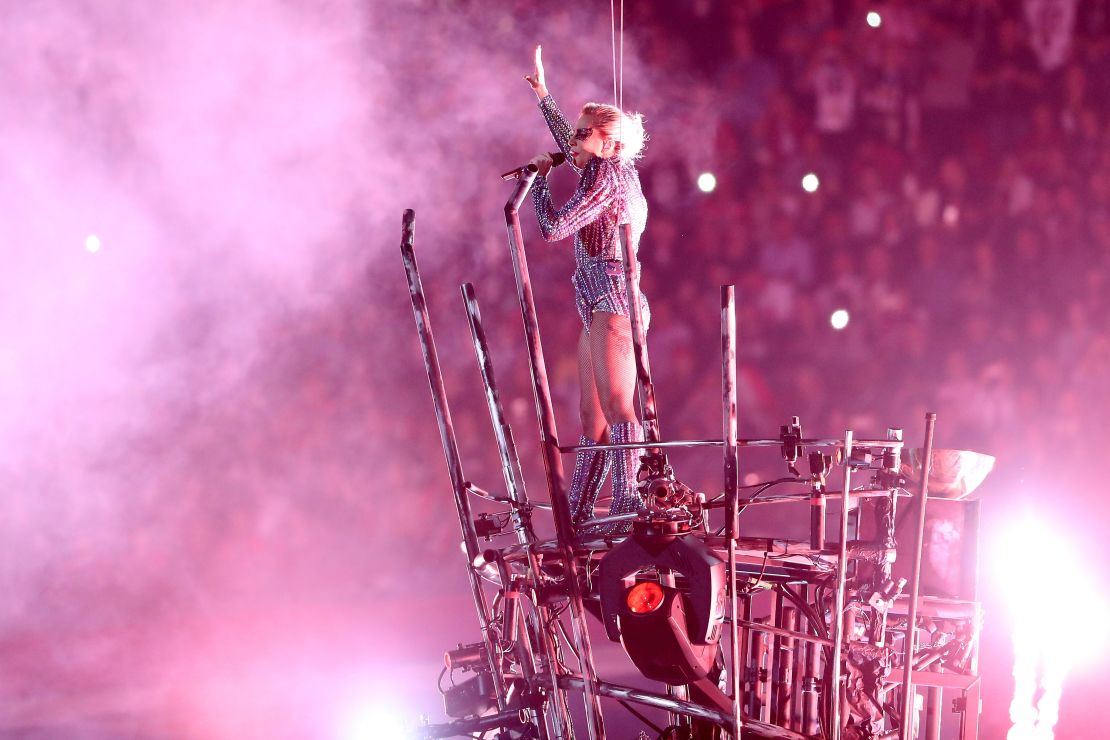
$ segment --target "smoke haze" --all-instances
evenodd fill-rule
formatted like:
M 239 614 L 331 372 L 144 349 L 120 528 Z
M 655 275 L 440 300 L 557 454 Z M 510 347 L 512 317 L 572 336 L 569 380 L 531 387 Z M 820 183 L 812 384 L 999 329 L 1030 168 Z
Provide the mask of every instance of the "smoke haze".
M 65 737 L 299 735 L 343 734 L 344 717 L 406 673 L 395 624 L 441 603 L 380 601 L 407 583 L 441 583 L 443 552 L 454 553 L 458 536 L 453 515 L 428 517 L 448 500 L 396 248 L 401 210 L 418 210 L 418 253 L 441 302 L 454 296 L 446 286 L 485 275 L 507 278 L 500 211 L 506 192 L 492 176 L 548 147 L 523 76 L 542 16 L 521 24 L 512 9 L 425 2 L 27 3 L 9 6 L 0 45 L 0 175 L 2 268 L 0 287 L 0 472 L 3 488 L 0 631 L 5 657 L 0 727 L 53 729 Z M 547 46 L 567 96 L 602 95 L 603 89 L 574 87 L 571 79 L 607 80 L 607 27 L 569 47 Z M 463 348 L 460 321 L 435 307 L 444 325 L 441 353 Z M 467 276 L 446 272 L 438 253 L 471 249 Z M 415 649 L 420 661 L 451 644 L 438 633 Z M 415 682 L 434 679 L 423 661 Z M 604 42 L 605 54 L 577 54 Z M 474 617 L 463 614 L 460 641 Z

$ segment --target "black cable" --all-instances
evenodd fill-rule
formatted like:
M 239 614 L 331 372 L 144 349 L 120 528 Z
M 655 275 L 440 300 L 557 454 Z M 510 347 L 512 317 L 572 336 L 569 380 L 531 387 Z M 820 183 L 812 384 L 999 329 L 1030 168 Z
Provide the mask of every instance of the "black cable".
M 752 593 L 755 587 L 761 582 L 769 560 L 769 553 L 765 553 L 761 570 L 755 581 L 751 584 L 751 588 L 742 592 L 744 595 Z
M 817 635 L 827 639 L 829 636 L 824 622 L 803 599 L 786 584 L 780 584 L 776 587 L 803 612 L 810 624 L 814 625 L 814 630 Z
M 628 703 L 621 699 L 617 699 L 618 703 L 641 721 L 645 723 L 651 729 L 655 732 L 661 734 L 665 731 L 658 726 Z
M 442 679 L 449 669 L 446 665 L 438 676 L 437 683 L 437 687 L 441 694 L 445 696 L 446 692 L 442 686 Z
M 568 648 L 578 662 L 581 664 L 581 659 L 569 635 L 567 634 L 565 625 L 562 623 L 561 619 L 557 619 L 556 623 L 564 641 L 565 641 Z
M 753 500 L 766 491 L 775 486 L 787 483 L 800 483 L 803 481 L 796 478 L 782 478 L 763 484 L 749 499 L 749 501 Z M 738 514 L 743 512 L 745 510 L 747 503 L 738 507 Z
M 772 480 L 768 483 L 760 484 L 761 488 L 751 495 L 744 504 L 737 507 L 736 512 L 737 516 L 744 513 L 744 511 L 747 507 L 748 501 L 753 501 L 771 487 L 780 485 L 786 483 L 794 483 L 798 478 L 780 478 L 777 480 Z M 714 536 L 718 537 L 724 534 L 729 525 L 725 524 L 726 525 L 717 530 Z M 723 494 L 712 500 L 718 501 L 725 495 Z
M 516 503 L 507 496 L 498 496 L 489 493 L 479 488 L 469 481 L 464 481 L 464 487 L 469 493 L 479 498 L 489 501 L 500 503 Z
M 794 482 L 799 484 L 808 482 L 808 479 L 795 477 L 786 477 L 768 481 L 763 481 L 751 484 L 738 486 L 736 490 L 745 490 L 753 488 L 759 488 L 762 486 L 770 487 L 784 483 Z M 726 494 L 721 493 L 709 501 L 714 502 L 722 500 Z
M 766 491 L 775 486 L 787 483 L 801 483 L 804 479 L 792 478 L 782 478 L 762 483 L 739 487 L 738 489 L 759 488 L 748 500 L 738 506 L 737 515 L 743 513 L 749 502 L 753 501 Z M 727 527 L 727 524 L 716 531 L 715 536 L 721 536 Z M 723 493 L 713 499 L 714 502 L 718 501 L 726 495 Z

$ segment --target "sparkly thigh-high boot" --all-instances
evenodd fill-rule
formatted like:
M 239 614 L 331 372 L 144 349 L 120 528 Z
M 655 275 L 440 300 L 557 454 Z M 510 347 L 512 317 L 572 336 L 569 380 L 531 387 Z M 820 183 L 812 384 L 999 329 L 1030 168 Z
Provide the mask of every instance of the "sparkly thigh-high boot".
M 641 499 L 637 491 L 637 475 L 643 450 L 639 448 L 608 451 L 612 463 L 613 500 L 609 512 L 610 516 L 621 514 L 635 513 L 640 508 Z M 617 444 L 644 441 L 643 431 L 639 422 L 623 422 L 609 425 L 609 443 Z M 599 532 L 614 534 L 629 532 L 631 528 L 631 521 L 622 521 L 604 526 Z
M 575 465 L 568 494 L 569 498 L 571 519 L 576 526 L 586 519 L 593 518 L 593 508 L 610 467 L 610 457 L 605 451 L 577 450 L 575 458 Z M 584 435 L 579 440 L 579 447 L 590 447 L 598 443 Z

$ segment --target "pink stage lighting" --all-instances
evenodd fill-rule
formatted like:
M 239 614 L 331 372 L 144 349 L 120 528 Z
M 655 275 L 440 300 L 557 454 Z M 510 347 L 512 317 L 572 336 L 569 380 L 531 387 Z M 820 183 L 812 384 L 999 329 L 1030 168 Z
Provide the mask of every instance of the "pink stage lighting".
M 349 715 L 339 736 L 340 740 L 402 740 L 411 736 L 400 718 L 400 708 L 396 706 L 390 707 L 385 703 L 379 701 L 357 709 Z
M 1042 517 L 1027 515 L 1025 519 L 1014 522 L 997 544 L 993 571 L 1012 620 L 1014 694 L 1010 706 L 1011 727 L 1006 740 L 1053 740 L 1065 678 L 1070 670 L 1100 655 L 1105 647 L 1110 616 L 1105 596 L 1098 591 L 1097 582 L 1086 570 L 1071 541 Z M 1030 586 L 1045 589 L 1042 596 L 1030 598 Z

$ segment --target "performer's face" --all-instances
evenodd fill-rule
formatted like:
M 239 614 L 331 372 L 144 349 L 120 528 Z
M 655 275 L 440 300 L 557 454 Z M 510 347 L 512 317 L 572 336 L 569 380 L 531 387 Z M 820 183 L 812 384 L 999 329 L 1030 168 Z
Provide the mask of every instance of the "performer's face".
M 600 130 L 595 128 L 592 117 L 587 115 L 581 115 L 575 125 L 575 131 L 570 135 L 569 144 L 575 166 L 581 169 L 585 167 L 592 158 L 605 156 L 604 138 Z

